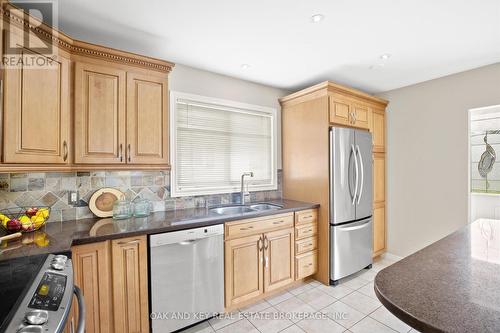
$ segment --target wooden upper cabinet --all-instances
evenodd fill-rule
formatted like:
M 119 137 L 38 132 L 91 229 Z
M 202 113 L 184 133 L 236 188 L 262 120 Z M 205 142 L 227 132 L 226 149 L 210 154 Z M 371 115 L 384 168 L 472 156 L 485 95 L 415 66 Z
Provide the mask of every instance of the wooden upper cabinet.
M 371 113 L 369 107 L 366 105 L 347 98 L 336 96 L 330 96 L 329 111 L 329 119 L 330 123 L 340 125 L 365 129 L 369 129 Z
M 354 102 L 352 103 L 353 117 L 353 126 L 359 128 L 365 129 L 369 129 L 371 113 L 369 107 L 366 105 Z
M 385 201 L 385 154 L 381 153 L 374 153 L 373 156 L 373 199 L 374 203 L 379 203 Z
M 263 244 L 262 235 L 258 234 L 236 239 L 229 240 L 225 242 L 225 306 L 229 307 L 249 300 L 264 293 L 263 270 Z
M 294 228 L 289 228 L 264 234 L 264 290 L 267 292 L 280 288 L 294 281 Z
M 109 164 L 120 163 L 125 163 L 125 156 L 126 134 L 125 128 L 126 120 L 126 72 L 120 69 L 78 62 L 75 66 L 75 163 L 88 163 L 92 164 L 101 163 Z
M 86 309 L 85 326 L 86 333 L 107 333 L 112 332 L 112 309 L 111 276 L 111 263 L 109 242 L 105 241 L 96 243 L 74 246 L 72 248 L 72 257 L 74 273 L 74 282 L 81 290 L 83 294 Z M 76 324 L 78 318 L 72 318 L 73 322 Z
M 126 333 L 149 333 L 148 284 L 147 236 L 139 236 L 120 239 L 111 241 L 112 255 L 113 297 L 113 307 L 115 332 Z
M 11 56 L 20 59 L 30 59 L 25 66 L 22 61 L 15 67 L 5 67 L 4 76 L 4 108 L 3 163 L 35 163 L 66 164 L 70 161 L 68 157 L 70 142 L 70 119 L 69 60 L 61 53 L 54 61 L 25 47 L 16 47 L 18 53 Z M 38 61 L 43 62 L 51 64 L 44 67 L 29 64 Z
M 329 113 L 329 119 L 330 123 L 349 126 L 352 122 L 352 106 L 350 101 L 346 99 L 342 99 L 338 98 L 330 97 L 329 108 L 330 108 Z
M 373 152 L 385 152 L 385 114 L 384 110 L 374 109 L 372 111 L 372 128 L 373 148 Z
M 127 162 L 137 164 L 168 164 L 168 82 L 166 77 L 147 76 L 129 72 L 127 75 Z

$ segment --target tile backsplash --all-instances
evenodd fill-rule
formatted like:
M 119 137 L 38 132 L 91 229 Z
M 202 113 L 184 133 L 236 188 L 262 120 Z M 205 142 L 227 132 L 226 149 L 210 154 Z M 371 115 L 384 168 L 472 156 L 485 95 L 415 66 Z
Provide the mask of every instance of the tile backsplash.
M 240 193 L 210 195 L 176 198 L 170 197 L 170 175 L 168 171 L 95 171 L 91 172 L 61 173 L 22 173 L 0 174 L 0 211 L 5 209 L 23 206 L 51 206 L 50 221 L 62 221 L 94 217 L 90 211 L 87 204 L 92 194 L 97 190 L 103 187 L 113 187 L 119 189 L 126 194 L 127 199 L 132 200 L 138 195 L 153 202 L 154 211 L 163 211 L 199 207 L 213 206 L 223 204 L 236 203 L 240 201 Z M 259 201 L 282 198 L 282 181 L 281 171 L 278 171 L 278 189 L 274 191 L 251 192 L 251 201 Z M 77 207 L 70 205 L 68 196 L 71 191 L 78 191 L 80 201 Z

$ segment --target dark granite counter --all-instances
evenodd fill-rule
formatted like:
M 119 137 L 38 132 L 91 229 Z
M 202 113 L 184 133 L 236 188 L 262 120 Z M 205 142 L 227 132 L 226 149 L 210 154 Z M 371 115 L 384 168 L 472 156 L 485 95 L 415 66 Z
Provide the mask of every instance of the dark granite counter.
M 283 209 L 231 215 L 220 215 L 210 212 L 205 208 L 197 208 L 153 213 L 148 218 L 133 218 L 125 220 L 115 220 L 111 218 L 101 219 L 87 219 L 71 221 L 48 223 L 38 231 L 31 233 L 24 234 L 21 239 L 0 243 L 0 261 L 12 258 L 49 253 L 55 253 L 69 251 L 72 245 L 82 244 L 125 237 L 166 232 L 219 224 L 236 220 L 277 214 L 319 207 L 318 205 L 290 200 L 283 200 L 268 201 L 283 206 Z
M 385 307 L 400 319 L 409 325 L 423 332 L 500 332 L 500 220 L 478 220 L 460 230 L 380 271 L 375 278 L 375 293 Z

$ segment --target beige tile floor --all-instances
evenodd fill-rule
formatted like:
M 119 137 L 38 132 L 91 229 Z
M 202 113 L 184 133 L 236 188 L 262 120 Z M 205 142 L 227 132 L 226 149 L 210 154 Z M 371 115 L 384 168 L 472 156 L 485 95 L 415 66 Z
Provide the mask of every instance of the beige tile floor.
M 183 333 L 302 333 L 335 333 L 339 332 L 364 333 L 419 333 L 398 319 L 382 306 L 376 297 L 373 288 L 373 281 L 377 272 L 394 262 L 385 258 L 375 261 L 372 269 L 362 271 L 348 278 L 341 280 L 338 286 L 334 287 L 323 285 L 314 280 L 310 280 L 303 284 L 239 310 L 226 318 L 214 319 L 202 323 L 183 331 Z

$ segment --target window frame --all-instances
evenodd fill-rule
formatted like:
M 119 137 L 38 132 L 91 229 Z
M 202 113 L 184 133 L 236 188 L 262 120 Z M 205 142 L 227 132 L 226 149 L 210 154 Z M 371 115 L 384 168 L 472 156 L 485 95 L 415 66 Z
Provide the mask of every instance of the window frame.
M 240 185 L 236 186 L 228 186 L 183 190 L 178 189 L 176 175 L 176 171 L 177 165 L 176 160 L 177 134 L 176 111 L 177 99 L 185 99 L 201 103 L 212 104 L 229 109 L 233 108 L 243 110 L 247 110 L 250 112 L 257 112 L 269 114 L 271 118 L 271 175 L 271 183 L 263 185 L 252 185 L 251 178 L 247 178 L 249 191 L 270 191 L 277 190 L 278 186 L 277 174 L 278 170 L 277 164 L 278 160 L 278 112 L 276 108 L 238 102 L 230 100 L 187 93 L 176 91 L 170 91 L 169 98 L 169 116 L 170 122 L 169 126 L 170 136 L 170 160 L 171 164 L 170 175 L 170 192 L 172 198 L 181 197 L 208 195 L 234 193 L 240 192 Z

